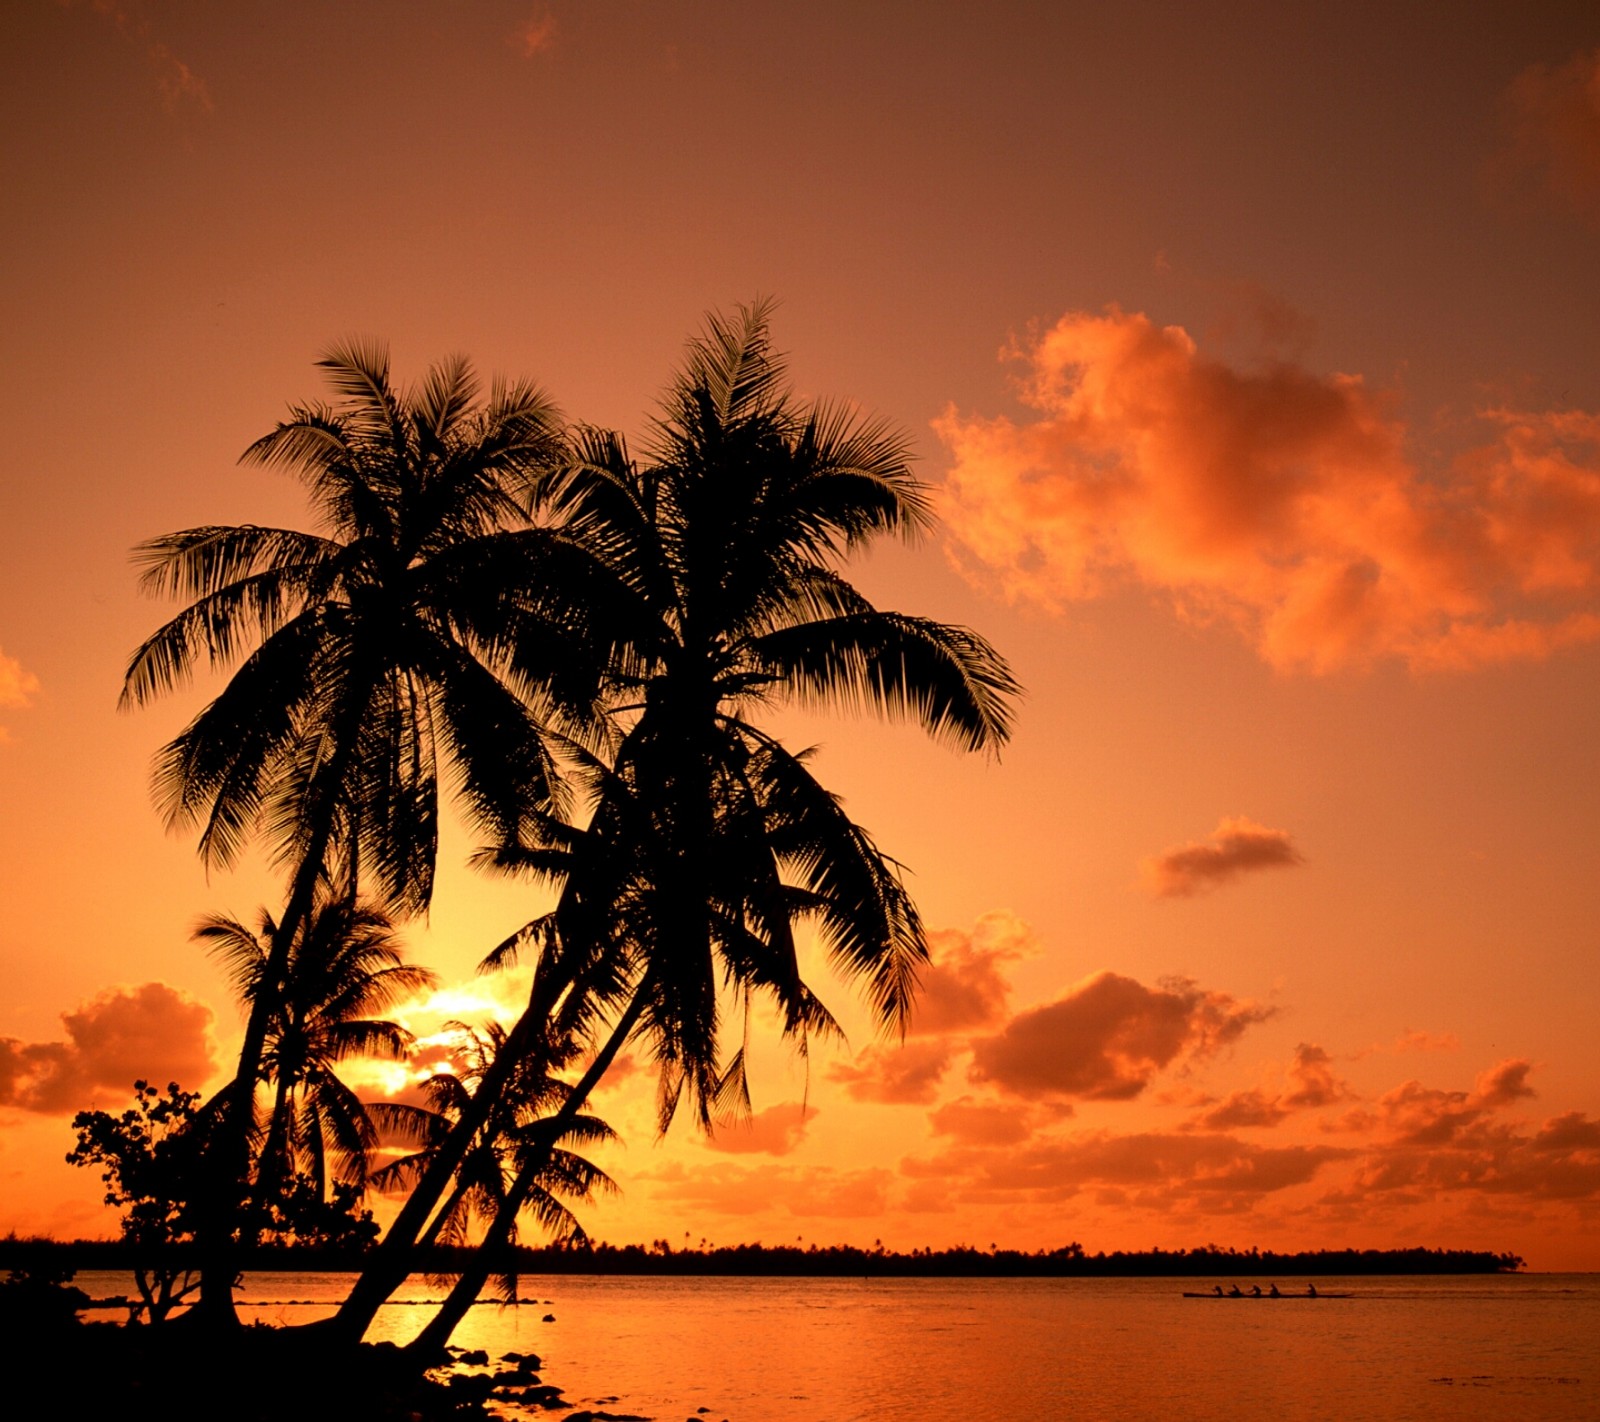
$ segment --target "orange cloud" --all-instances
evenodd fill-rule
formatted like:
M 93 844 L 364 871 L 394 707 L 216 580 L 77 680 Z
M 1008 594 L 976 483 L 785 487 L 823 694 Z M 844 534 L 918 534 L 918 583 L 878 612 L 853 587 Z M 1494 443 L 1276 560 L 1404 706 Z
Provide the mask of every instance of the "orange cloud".
M 733 1154 L 762 1153 L 777 1156 L 788 1155 L 804 1140 L 807 1123 L 818 1114 L 817 1109 L 796 1102 L 775 1105 L 751 1116 L 747 1121 L 719 1126 L 714 1133 L 704 1138 L 704 1144 L 712 1150 Z
M 165 44 L 153 38 L 152 26 L 143 6 L 135 0 L 87 0 L 86 8 L 110 21 L 124 38 L 142 50 L 153 72 L 165 107 L 171 112 L 188 102 L 206 112 L 212 111 L 213 105 L 207 85 Z M 81 0 L 57 0 L 70 8 Z
M 1519 74 L 1504 94 L 1503 113 L 1510 143 L 1492 164 L 1492 176 L 1501 178 L 1532 177 L 1549 197 L 1592 219 L 1600 219 L 1600 51 L 1580 53 L 1558 66 L 1535 64 Z
M 1291 1087 L 1285 1098 L 1288 1104 L 1298 1109 L 1313 1109 L 1327 1106 L 1349 1096 L 1349 1087 L 1333 1073 L 1331 1057 L 1324 1049 L 1313 1044 L 1301 1043 L 1297 1047 L 1289 1072 Z
M 940 1081 L 956 1049 L 951 1043 L 935 1040 L 911 1040 L 901 1044 L 867 1046 L 857 1056 L 854 1064 L 830 1063 L 828 1070 L 829 1079 L 842 1084 L 854 1100 L 887 1104 L 927 1104 L 934 1099 Z
M 1534 1133 L 1492 1118 L 1506 1108 L 1535 1094 L 1526 1082 L 1532 1065 L 1523 1058 L 1506 1059 L 1479 1075 L 1471 1092 L 1431 1090 L 1412 1080 L 1379 1098 L 1377 1117 L 1365 1116 L 1357 1125 L 1386 1127 L 1393 1136 L 1369 1149 L 1351 1186 L 1352 1197 L 1387 1196 L 1402 1204 L 1431 1202 L 1448 1192 L 1521 1197 L 1528 1200 L 1578 1201 L 1600 1199 L 1600 1122 L 1576 1110 L 1550 1118 Z
M 24 1043 L 12 1038 L 0 1039 L 0 1105 L 41 1113 L 67 1113 L 96 1106 L 102 1093 L 130 1097 L 134 1080 L 142 1078 L 161 1083 L 173 1081 L 197 1090 L 215 1069 L 209 1032 L 213 1016 L 210 1007 L 163 983 L 151 982 L 135 988 L 115 988 L 102 993 L 75 1012 L 61 1015 L 67 1038 L 66 1042 Z
M 1429 478 L 1415 464 L 1392 398 L 1351 375 L 1320 376 L 1286 361 L 1246 371 L 1202 355 L 1188 333 L 1112 307 L 1102 315 L 1071 312 L 1015 356 L 1028 367 L 1021 394 L 1038 416 L 1024 423 L 946 413 L 935 426 L 955 460 L 941 496 L 954 559 L 968 576 L 1055 610 L 1119 584 L 1138 583 L 1169 597 L 1182 617 L 1233 624 L 1278 669 L 1323 672 L 1396 658 L 1418 669 L 1460 668 L 1547 655 L 1557 648 L 1600 638 L 1600 417 L 1579 412 L 1484 411 L 1485 442 Z
M 559 30 L 558 21 L 553 13 L 543 8 L 537 8 L 513 34 L 512 41 L 526 59 L 553 49 Z
M 1488 1116 L 1521 1099 L 1531 1098 L 1536 1094 L 1526 1081 L 1533 1064 L 1524 1058 L 1507 1058 L 1479 1075 L 1471 1092 L 1432 1089 L 1413 1079 L 1400 1084 L 1379 1098 L 1375 1115 L 1361 1108 L 1349 1114 L 1341 1123 L 1346 1129 L 1369 1130 L 1380 1127 L 1391 1131 L 1393 1141 L 1399 1145 L 1437 1147 L 1480 1139 Z
M 1245 1091 L 1231 1093 L 1219 1103 L 1199 1117 L 1198 1124 L 1201 1128 L 1214 1131 L 1275 1126 L 1292 1113 L 1280 1098 L 1253 1088 Z
M 955 1150 L 930 1159 L 907 1158 L 900 1167 L 909 1177 L 965 1179 L 961 1194 L 970 1200 L 994 1193 L 1020 1193 L 1037 1202 L 1060 1201 L 1095 1187 L 1114 1190 L 1119 1199 L 1133 1206 L 1167 1208 L 1179 1202 L 1203 1208 L 1226 1208 L 1309 1181 L 1324 1164 L 1354 1155 L 1349 1149 L 1320 1146 L 1261 1147 L 1222 1134 L 1202 1135 L 1145 1132 L 1125 1135 L 1094 1133 L 1071 1139 L 1040 1139 L 1019 1149 L 1004 1151 Z
M 942 1077 L 963 1041 L 952 1040 L 1004 1021 L 1011 987 L 1003 970 L 1008 963 L 1036 954 L 1038 943 L 1029 925 L 1007 912 L 991 912 L 980 917 L 970 934 L 959 930 L 941 930 L 929 934 L 930 962 L 919 975 L 920 989 L 906 1043 L 892 1045 L 874 1044 L 863 1049 L 852 1063 L 830 1063 L 828 1079 L 842 1083 L 852 1099 L 887 1104 L 931 1104 Z
M 1168 979 L 1156 990 L 1105 970 L 1082 981 L 1056 1002 L 1017 1015 L 1001 1033 L 975 1042 L 971 1080 L 991 1083 L 1007 1094 L 1023 1097 L 1071 1096 L 1090 1099 L 1125 1100 L 1141 1094 L 1156 1072 L 1182 1056 L 1204 1058 L 1237 1039 L 1248 1027 L 1271 1016 L 1273 1010 L 1237 1000 L 1223 993 L 1200 990 L 1190 979 Z
M 0 709 L 21 709 L 27 707 L 41 686 L 36 676 L 26 670 L 19 661 L 0 650 Z M 0 725 L 0 745 L 9 738 L 4 727 Z
M 916 1036 L 968 1031 L 993 1025 L 1004 1019 L 1010 987 L 1002 971 L 1005 964 L 1036 954 L 1038 944 L 1029 926 L 1009 913 L 995 912 L 981 916 L 970 935 L 957 930 L 942 930 L 929 934 L 931 964 L 920 973 L 920 988 L 909 1031 Z
M 1459 1039 L 1453 1032 L 1434 1033 L 1421 1029 L 1413 1029 L 1405 1032 L 1397 1039 L 1394 1049 L 1397 1053 L 1414 1052 L 1453 1051 L 1458 1050 L 1460 1045 Z
M 1333 1072 L 1332 1059 L 1324 1049 L 1313 1044 L 1302 1043 L 1297 1046 L 1294 1059 L 1287 1071 L 1288 1081 L 1286 1090 L 1271 1095 L 1257 1088 L 1233 1093 L 1198 1117 L 1196 1124 L 1204 1130 L 1221 1130 L 1275 1126 L 1297 1111 L 1322 1108 L 1350 1098 L 1349 1087 Z
M 947 1103 L 930 1113 L 929 1121 L 935 1134 L 951 1137 L 962 1144 L 985 1146 L 1010 1146 L 1028 1139 L 1034 1134 L 1038 1121 L 1036 1113 L 1027 1106 L 975 1101 L 972 1097 L 963 1096 Z M 1069 1106 L 1065 1114 L 1072 1114 Z
M 797 1217 L 856 1218 L 881 1215 L 888 1206 L 892 1173 L 885 1169 L 837 1170 L 827 1167 L 812 1167 L 800 1170 L 774 1165 L 746 1167 L 720 1162 L 690 1171 L 675 1163 L 636 1177 L 650 1184 L 652 1197 L 681 1206 L 704 1209 L 735 1216 L 748 1216 L 778 1210 Z
M 1207 840 L 1174 847 L 1143 861 L 1140 872 L 1148 888 L 1158 897 L 1191 897 L 1232 881 L 1246 873 L 1269 868 L 1295 866 L 1305 862 L 1286 831 L 1270 829 L 1243 817 L 1224 818 Z

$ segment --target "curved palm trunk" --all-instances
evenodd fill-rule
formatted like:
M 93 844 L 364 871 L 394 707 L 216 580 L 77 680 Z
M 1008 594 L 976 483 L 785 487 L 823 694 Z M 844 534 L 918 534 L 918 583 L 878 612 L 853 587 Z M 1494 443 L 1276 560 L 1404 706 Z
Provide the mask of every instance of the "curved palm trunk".
M 518 1215 L 560 1139 L 581 1110 L 637 1024 L 646 1004 L 645 988 L 638 989 L 605 1044 L 560 1110 L 543 1124 L 540 1140 L 531 1148 L 483 1240 L 437 1313 L 405 1350 L 410 1353 L 428 1357 L 442 1350 L 477 1298 L 492 1271 L 492 1258 L 506 1247 Z
M 537 964 L 529 1002 L 433 1156 L 334 1317 L 305 1326 L 359 1342 L 381 1306 L 410 1273 L 415 1248 L 435 1236 L 439 1202 L 451 1188 L 461 1164 L 500 1101 L 514 1072 L 526 1061 L 538 1035 L 566 991 L 580 991 L 562 977 L 560 961 L 546 957 Z
M 307 1326 L 358 1342 L 385 1301 L 410 1273 L 412 1254 L 474 1139 L 487 1123 L 492 1110 L 540 1020 L 532 1000 L 439 1147 L 379 1244 L 375 1247 L 354 1286 L 333 1318 Z
M 249 1189 L 250 1165 L 249 1136 L 256 1086 L 273 1008 L 264 993 L 252 1002 L 235 1078 L 223 1090 L 225 1107 L 220 1114 L 212 1164 L 196 1231 L 201 1264 L 201 1292 L 194 1314 L 219 1324 L 239 1324 L 233 1301 L 234 1282 L 238 1273 L 238 1248 L 233 1238 Z M 287 969 L 291 936 L 309 916 L 314 885 L 331 837 L 331 825 L 312 839 L 318 858 L 306 856 L 278 931 L 274 936 L 264 972 L 271 980 L 280 980 Z
M 280 1189 L 288 1173 L 288 1159 L 290 1120 L 290 1084 L 285 1076 L 280 1076 L 274 1098 L 274 1104 L 267 1137 L 259 1157 L 253 1203 L 256 1207 L 246 1230 L 245 1243 L 251 1245 L 258 1241 L 262 1226 L 262 1210 Z
M 455 1187 L 446 1201 L 438 1210 L 417 1242 L 418 1248 L 424 1250 L 429 1249 L 437 1243 L 445 1225 L 460 1208 L 472 1188 L 465 1179 L 458 1179 Z
M 273 1008 L 272 993 L 263 991 L 252 1000 L 235 1078 L 224 1090 L 225 1095 L 196 1232 L 201 1271 L 200 1302 L 193 1311 L 197 1318 L 235 1327 L 239 1322 L 233 1299 L 234 1282 L 238 1274 L 238 1248 L 233 1237 L 249 1187 L 250 1168 L 249 1136 L 255 1091 Z M 333 838 L 336 799 L 331 794 L 317 819 L 293 880 L 289 899 L 270 946 L 262 974 L 268 984 L 282 983 L 288 972 L 292 942 L 310 920 L 315 894 Z M 367 678 L 363 695 L 352 698 L 334 732 L 334 750 L 323 777 L 325 785 L 338 786 L 353 759 L 354 741 L 375 678 Z

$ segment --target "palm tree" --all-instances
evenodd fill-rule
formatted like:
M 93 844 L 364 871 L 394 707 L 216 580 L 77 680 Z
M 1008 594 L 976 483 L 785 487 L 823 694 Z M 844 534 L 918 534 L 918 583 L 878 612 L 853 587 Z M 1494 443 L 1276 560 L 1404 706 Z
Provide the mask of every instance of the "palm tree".
M 862 980 L 882 1028 L 903 1031 L 926 950 L 922 927 L 893 865 L 812 776 L 807 753 L 792 753 L 754 723 L 755 712 L 787 700 L 908 715 L 963 750 L 996 750 L 1007 738 L 1016 683 L 989 644 L 967 630 L 876 608 L 843 578 L 838 565 L 875 536 L 920 534 L 931 521 L 925 491 L 909 473 L 906 441 L 881 422 L 792 398 L 768 337 L 768 306 L 759 303 L 730 320 L 712 316 L 666 396 L 642 466 L 614 434 L 590 430 L 578 440 L 578 456 L 535 484 L 535 510 L 596 550 L 615 580 L 631 620 L 610 668 L 616 743 L 606 757 L 575 755 L 594 814 L 584 834 L 529 820 L 530 839 L 503 842 L 490 861 L 561 877 L 562 901 L 538 930 L 547 994 L 536 1010 L 558 1007 L 575 1023 L 611 1019 L 610 1035 L 546 1133 L 577 1109 L 621 1046 L 636 1030 L 650 1041 L 660 1068 L 663 1129 L 685 1100 L 701 1123 L 746 1106 L 742 1051 L 722 1052 L 725 1019 L 745 1020 L 754 995 L 774 1000 L 797 1041 L 833 1022 L 799 974 L 793 926 L 811 918 L 843 976 Z M 419 1344 L 441 1344 L 483 1281 L 467 1273 Z M 492 1250 L 519 1203 L 519 1177 L 485 1243 Z M 349 1327 L 370 1322 L 371 1297 L 351 1297 Z M 404 1248 L 393 1227 L 384 1248 Z
M 226 866 L 252 835 L 264 836 L 289 875 L 286 902 L 261 972 L 272 988 L 253 997 L 237 1070 L 223 1100 L 202 1238 L 211 1261 L 201 1306 L 207 1315 L 232 1316 L 230 1246 L 248 1175 L 250 1108 L 275 994 L 286 988 L 288 961 L 324 876 L 348 893 L 364 885 L 397 913 L 424 909 L 433 889 L 440 759 L 452 760 L 469 817 L 496 841 L 528 833 L 528 816 L 560 807 L 561 788 L 539 733 L 546 709 L 582 708 L 588 647 L 608 644 L 591 626 L 600 601 L 584 593 L 591 559 L 559 531 L 529 527 L 517 498 L 522 487 L 564 450 L 557 412 L 532 385 L 494 383 L 486 404 L 465 360 L 444 361 L 414 391 L 395 390 L 385 349 L 355 343 L 334 348 L 321 362 L 340 404 L 292 406 L 290 418 L 245 451 L 245 462 L 294 472 L 310 491 L 323 531 L 205 525 L 154 539 L 137 549 L 147 591 L 187 599 L 189 604 L 133 653 L 121 703 L 136 706 L 187 682 L 198 666 L 237 666 L 226 686 L 157 757 L 153 778 L 168 825 L 198 828 L 204 862 Z
M 376 908 L 329 895 L 325 885 L 290 952 L 285 981 L 278 983 L 266 971 L 279 928 L 264 910 L 256 930 L 221 915 L 206 918 L 194 932 L 225 964 L 242 1003 L 251 1006 L 266 996 L 267 1025 L 261 1064 L 261 1080 L 273 1091 L 264 1144 L 258 1160 L 253 1200 L 257 1219 L 267 1218 L 293 1180 L 305 1178 L 317 1203 L 325 1200 L 333 1178 L 364 1187 L 371 1153 L 379 1139 L 370 1111 L 338 1076 L 338 1064 L 356 1056 L 404 1061 L 413 1038 L 396 1022 L 375 1016 L 435 985 L 433 972 L 402 961 L 391 920 Z
M 456 1171 L 455 1185 L 419 1240 L 419 1246 L 468 1243 L 473 1220 L 492 1220 L 504 1203 L 510 1183 L 518 1174 L 536 1123 L 564 1102 L 571 1088 L 546 1072 L 528 1073 L 526 1061 L 514 1086 L 491 1103 L 491 1115 Z M 506 1046 L 507 1031 L 495 1022 L 480 1031 L 458 1022 L 450 1025 L 460 1035 L 461 1072 L 437 1072 L 422 1084 L 427 1107 L 385 1102 L 375 1105 L 372 1112 L 385 1134 L 414 1142 L 421 1148 L 370 1173 L 369 1182 L 376 1189 L 407 1188 L 419 1178 Z M 570 1150 L 552 1149 L 523 1207 L 553 1237 L 582 1241 L 587 1235 L 563 1199 L 588 1200 L 596 1189 L 615 1191 L 615 1183 L 594 1165 Z M 614 1131 L 597 1117 L 577 1116 L 561 1139 L 577 1144 L 592 1145 L 616 1139 Z M 579 1045 L 570 1041 L 565 1057 L 576 1055 Z

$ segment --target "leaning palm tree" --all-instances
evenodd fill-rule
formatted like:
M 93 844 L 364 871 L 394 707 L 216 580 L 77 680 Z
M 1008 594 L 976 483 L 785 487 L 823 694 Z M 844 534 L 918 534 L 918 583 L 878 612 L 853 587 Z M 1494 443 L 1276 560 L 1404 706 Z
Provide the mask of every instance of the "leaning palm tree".
M 534 511 L 595 549 L 623 593 L 612 603 L 631 617 L 609 668 L 614 744 L 581 763 L 593 816 L 583 833 L 529 818 L 530 838 L 502 843 L 490 860 L 556 877 L 563 887 L 557 910 L 530 935 L 542 946 L 530 1014 L 559 1013 L 609 1033 L 546 1135 L 559 1130 L 563 1112 L 576 1111 L 622 1045 L 637 1032 L 650 1043 L 660 1068 L 662 1128 L 685 1102 L 702 1123 L 745 1104 L 742 1051 L 724 1051 L 726 1023 L 744 1021 L 752 997 L 774 1000 L 797 1041 L 832 1022 L 798 972 L 794 925 L 811 918 L 844 976 L 861 980 L 883 1029 L 903 1030 L 926 951 L 922 927 L 892 864 L 812 775 L 807 754 L 791 752 L 755 723 L 761 709 L 790 701 L 907 715 L 962 750 L 996 750 L 1006 739 L 1016 686 L 1004 663 L 976 633 L 874 607 L 840 573 L 845 558 L 877 536 L 918 536 L 931 522 L 925 490 L 909 473 L 906 440 L 881 422 L 794 399 L 768 337 L 768 308 L 761 303 L 730 319 L 712 317 L 668 392 L 641 465 L 616 435 L 592 430 L 577 441 L 577 457 L 536 482 Z M 421 1341 L 440 1344 L 476 1289 L 470 1271 Z M 341 1315 L 351 1332 L 365 1328 L 383 1288 L 362 1282 Z M 390 1277 L 410 1236 L 395 1223 L 371 1272 Z M 501 1219 L 515 1218 L 520 1182 L 513 1182 Z M 444 1182 L 435 1179 L 412 1196 L 417 1209 Z M 530 1028 L 518 1049 L 535 1050 L 540 1033 Z
M 432 971 L 403 961 L 390 919 L 375 907 L 328 895 L 325 885 L 290 952 L 285 981 L 277 982 L 266 972 L 278 926 L 264 910 L 255 929 L 221 915 L 205 918 L 194 933 L 224 963 L 241 1002 L 250 1007 L 266 996 L 268 1017 L 260 1077 L 271 1093 L 264 1143 L 257 1162 L 252 1200 L 254 1217 L 266 1218 L 294 1180 L 306 1180 L 316 1201 L 323 1202 L 334 1178 L 363 1187 L 379 1134 L 368 1109 L 338 1075 L 339 1064 L 358 1057 L 403 1061 L 411 1044 L 411 1033 L 394 1021 L 377 1016 L 436 984 Z
M 153 778 L 168 825 L 196 828 L 206 864 L 229 865 L 252 836 L 265 837 L 288 876 L 286 901 L 261 972 L 272 988 L 253 998 L 237 1069 L 223 1100 L 201 1235 L 208 1259 L 203 1314 L 232 1316 L 230 1247 L 248 1175 L 250 1113 L 275 994 L 287 986 L 289 956 L 310 915 L 320 879 L 371 893 L 396 913 L 425 908 L 433 884 L 441 760 L 451 761 L 468 815 L 491 838 L 513 840 L 528 831 L 528 816 L 560 807 L 561 788 L 541 738 L 541 722 L 553 708 L 581 716 L 595 647 L 608 644 L 592 625 L 601 601 L 585 592 L 592 558 L 558 530 L 528 526 L 518 492 L 565 451 L 557 412 L 532 385 L 494 383 L 485 404 L 470 365 L 457 358 L 434 368 L 414 391 L 396 390 L 383 348 L 350 343 L 321 360 L 340 403 L 302 406 L 244 453 L 245 462 L 293 472 L 307 485 L 320 520 L 319 532 L 249 526 L 199 526 L 152 540 L 137 549 L 147 591 L 187 599 L 188 605 L 135 651 L 121 701 L 136 706 L 186 682 L 198 667 L 238 666 L 224 688 L 157 757 Z

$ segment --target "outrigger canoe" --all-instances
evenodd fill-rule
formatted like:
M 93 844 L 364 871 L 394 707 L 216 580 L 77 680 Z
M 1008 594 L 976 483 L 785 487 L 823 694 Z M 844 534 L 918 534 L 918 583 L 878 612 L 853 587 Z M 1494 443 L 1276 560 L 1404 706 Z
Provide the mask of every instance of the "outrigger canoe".
M 1346 1299 L 1354 1296 L 1347 1292 L 1319 1292 L 1315 1294 L 1301 1293 L 1280 1293 L 1276 1296 L 1265 1292 L 1258 1294 L 1246 1292 L 1237 1293 L 1193 1292 L 1185 1291 L 1182 1296 L 1186 1298 L 1198 1299 L 1253 1300 L 1293 1300 Z

